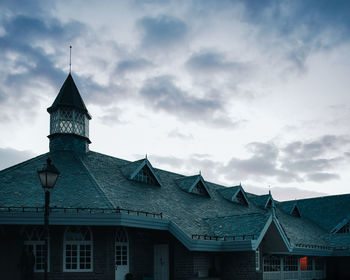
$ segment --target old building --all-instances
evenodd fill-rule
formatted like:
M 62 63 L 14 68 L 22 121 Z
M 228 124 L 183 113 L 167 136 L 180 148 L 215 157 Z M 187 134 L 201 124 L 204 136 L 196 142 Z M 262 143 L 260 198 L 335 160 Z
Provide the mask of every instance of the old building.
M 94 152 L 89 150 L 89 122 L 91 118 L 70 73 L 53 104 L 47 111 L 50 115 L 50 152 L 0 171 L 0 279 L 20 279 L 21 269 L 21 256 L 24 246 L 31 247 L 35 256 L 35 279 L 43 279 L 45 252 L 43 228 L 44 196 L 37 173 L 49 157 L 61 173 L 51 196 L 48 274 L 50 279 L 78 279 L 121 280 L 130 272 L 137 280 L 235 279 L 350 279 L 347 267 L 350 263 L 350 195 L 342 195 L 283 202 L 276 202 L 270 193 L 259 196 L 245 192 L 242 186 L 225 187 L 209 182 L 200 174 L 185 176 L 154 167 L 146 157 L 133 162 Z

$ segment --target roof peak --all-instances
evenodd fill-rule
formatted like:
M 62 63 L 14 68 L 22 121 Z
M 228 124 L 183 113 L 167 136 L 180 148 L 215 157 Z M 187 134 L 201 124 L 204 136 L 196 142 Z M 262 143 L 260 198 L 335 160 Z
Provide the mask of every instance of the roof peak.
M 86 107 L 77 87 L 71 74 L 72 73 L 69 73 L 62 86 L 56 98 L 51 107 L 50 107 L 46 110 L 50 113 L 56 110 L 60 107 L 72 107 L 84 112 L 91 118 Z

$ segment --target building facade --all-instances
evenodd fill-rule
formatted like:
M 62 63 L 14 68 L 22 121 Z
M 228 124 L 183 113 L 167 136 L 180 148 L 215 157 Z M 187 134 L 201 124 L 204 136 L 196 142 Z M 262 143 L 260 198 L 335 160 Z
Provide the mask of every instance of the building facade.
M 206 181 L 201 174 L 186 176 L 153 167 L 147 157 L 133 162 L 90 151 L 89 128 L 90 115 L 70 73 L 49 110 L 50 118 L 50 147 L 49 152 L 9 168 L 0 171 L 0 279 L 23 279 L 24 248 L 30 248 L 35 256 L 34 271 L 35 279 L 43 279 L 45 263 L 44 198 L 37 172 L 49 157 L 62 174 L 51 193 L 50 224 L 48 246 L 48 279 L 76 279 L 123 280 L 127 278 L 140 280 L 245 279 L 350 279 L 349 265 L 350 261 L 350 194 L 282 202 L 275 201 L 270 193 L 265 195 L 256 195 L 246 192 L 242 186 L 226 187 Z

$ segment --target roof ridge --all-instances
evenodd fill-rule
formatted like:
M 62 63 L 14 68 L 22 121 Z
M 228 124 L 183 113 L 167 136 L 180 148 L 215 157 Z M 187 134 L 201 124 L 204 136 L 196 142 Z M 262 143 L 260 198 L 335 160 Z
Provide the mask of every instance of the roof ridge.
M 200 174 L 191 175 L 187 175 L 181 174 L 177 172 L 167 170 L 153 166 L 150 160 L 148 158 L 148 160 L 151 164 L 154 170 L 167 173 L 173 175 L 180 176 L 182 176 L 173 180 L 176 180 L 183 179 L 196 176 L 199 176 Z M 93 153 L 108 157 L 114 159 L 125 161 L 125 165 L 126 164 L 132 163 L 138 161 L 138 160 L 133 161 L 124 159 L 109 155 L 94 151 L 90 150 L 89 153 Z M 218 188 L 216 187 L 223 188 L 228 188 L 231 186 L 226 186 L 221 184 L 205 180 L 202 174 L 202 177 L 206 184 L 210 184 L 209 188 Z M 139 160 L 143 160 L 144 158 L 143 159 L 139 159 Z
M 74 153 L 73 155 L 82 165 L 85 169 L 87 174 L 95 186 L 96 189 L 102 194 L 104 199 L 113 207 L 116 208 L 116 207 L 113 202 L 113 201 L 109 199 L 105 191 L 104 190 L 97 181 L 93 174 L 92 174 L 87 166 L 84 162 L 81 157 L 78 156 Z
M 109 155 L 102 153 L 90 150 L 89 151 L 88 153 L 92 153 L 96 154 L 110 158 L 118 160 L 125 161 L 125 164 L 128 164 L 133 162 L 135 161 L 132 161 L 124 159 L 110 155 Z
M 0 174 L 6 174 L 8 171 L 17 169 L 18 168 L 21 166 L 29 164 L 29 163 L 45 156 L 50 154 L 50 152 L 48 152 L 37 156 L 14 165 L 6 168 L 2 170 L 0 170 Z
M 281 201 L 278 202 L 280 203 L 289 203 L 297 201 L 314 200 L 326 198 L 340 197 L 343 196 L 350 196 L 349 192 L 344 194 L 329 195 L 325 195 L 317 197 L 304 198 L 291 200 Z

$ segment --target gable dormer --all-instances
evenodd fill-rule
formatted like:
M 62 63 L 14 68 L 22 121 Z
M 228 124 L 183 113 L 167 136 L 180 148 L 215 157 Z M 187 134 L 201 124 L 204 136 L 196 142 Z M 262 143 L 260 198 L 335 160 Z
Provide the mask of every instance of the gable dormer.
M 272 205 L 272 200 L 271 196 L 269 196 L 266 201 L 264 208 L 267 209 L 271 209 Z
M 301 216 L 299 209 L 297 205 L 298 204 L 295 204 L 292 209 L 290 213 L 292 216 L 300 218 Z
M 251 202 L 255 205 L 263 209 L 271 209 L 272 205 L 273 198 L 272 197 L 270 193 L 269 194 L 261 195 L 251 195 L 250 193 L 249 198 L 250 202 Z
M 342 234 L 346 233 L 350 233 L 350 222 L 347 222 L 346 224 L 339 229 L 336 233 Z
M 182 190 L 186 192 L 204 196 L 210 197 L 210 194 L 209 189 L 200 173 L 199 175 L 190 176 L 178 179 L 175 181 L 176 183 Z
M 241 185 L 238 186 L 224 188 L 219 190 L 220 194 L 226 199 L 232 202 L 233 202 L 246 206 L 250 205 L 249 204 L 246 194 Z
M 122 167 L 122 173 L 130 180 L 132 180 L 146 184 L 157 186 L 161 186 L 161 182 L 156 172 L 147 158 L 140 160 L 129 163 Z

